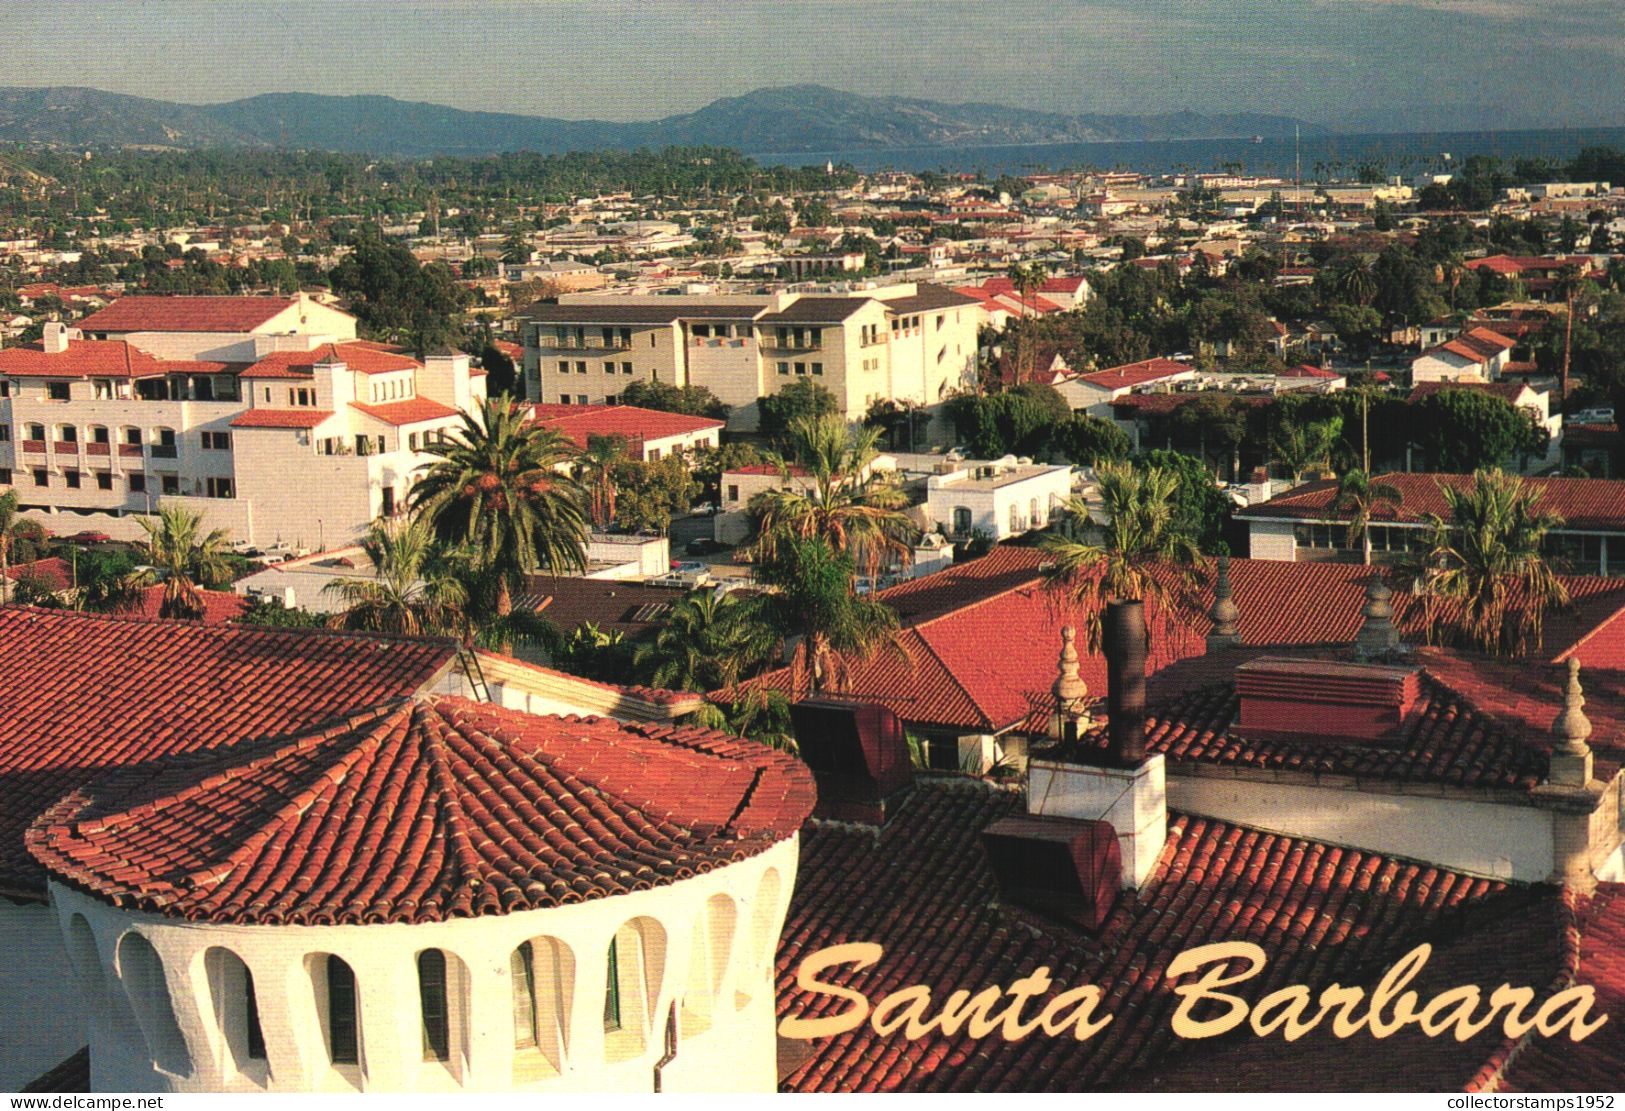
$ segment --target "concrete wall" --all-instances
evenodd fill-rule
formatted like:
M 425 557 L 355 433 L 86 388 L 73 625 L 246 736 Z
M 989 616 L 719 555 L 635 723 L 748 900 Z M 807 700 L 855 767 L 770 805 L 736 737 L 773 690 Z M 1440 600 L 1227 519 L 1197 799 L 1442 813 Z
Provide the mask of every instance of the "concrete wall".
M 773 1092 L 776 1082 L 774 956 L 796 874 L 796 836 L 756 856 L 668 886 L 555 908 L 439 923 L 312 927 L 216 925 L 124 912 L 63 886 L 52 885 L 53 915 L 35 921 L 61 932 L 84 995 L 95 1000 L 89 1029 L 93 1090 L 234 1092 L 375 1091 L 651 1091 L 667 1018 L 675 1007 L 680 1031 L 675 1058 L 661 1069 L 663 1090 Z M 358 983 L 359 1064 L 332 1064 L 325 1034 L 323 972 L 328 953 L 348 963 Z M 424 1060 L 416 955 L 432 947 L 448 954 L 451 1060 Z M 511 954 L 526 941 L 557 959 L 536 962 L 538 1022 L 552 1034 L 541 1049 L 515 1048 Z M 266 1049 L 264 1060 L 246 1057 L 242 975 L 221 974 L 239 961 L 251 972 Z M 604 1021 L 608 945 L 614 937 L 620 955 L 622 1029 L 607 1032 Z M 38 996 L 54 1003 L 70 977 L 58 966 L 55 982 Z
M 1249 558 L 1278 560 L 1291 562 L 1295 560 L 1294 524 L 1290 521 L 1268 520 L 1249 520 Z
M 87 1002 L 80 992 L 72 990 L 72 974 L 52 910 L 45 903 L 19 903 L 0 897 L 0 952 L 6 955 L 5 969 L 0 978 L 0 1091 L 16 1091 L 84 1046 L 87 1039 Z

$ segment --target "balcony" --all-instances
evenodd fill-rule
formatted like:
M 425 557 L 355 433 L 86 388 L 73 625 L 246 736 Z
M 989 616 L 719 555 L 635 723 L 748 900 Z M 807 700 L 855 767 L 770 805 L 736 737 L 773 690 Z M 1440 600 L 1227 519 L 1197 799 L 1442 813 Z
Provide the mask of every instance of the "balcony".
M 150 453 L 153 458 L 173 459 L 177 458 L 178 452 L 177 446 L 173 444 L 155 444 L 150 446 Z
M 43 440 L 25 439 L 21 441 L 21 450 L 26 453 L 46 454 L 46 442 Z
M 87 455 L 98 456 L 108 456 L 111 452 L 111 444 L 104 442 L 89 442 L 84 445 L 84 452 Z
M 121 457 L 127 457 L 140 458 L 143 453 L 141 444 L 127 444 L 119 444 L 117 454 Z
M 75 441 L 56 441 L 52 443 L 52 451 L 55 454 L 66 455 L 77 455 L 79 452 L 79 444 Z

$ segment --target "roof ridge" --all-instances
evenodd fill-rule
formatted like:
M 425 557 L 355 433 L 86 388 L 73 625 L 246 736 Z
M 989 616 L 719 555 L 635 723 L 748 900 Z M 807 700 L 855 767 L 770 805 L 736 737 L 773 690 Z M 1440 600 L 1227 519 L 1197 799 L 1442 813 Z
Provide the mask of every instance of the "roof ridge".
M 453 637 L 400 634 L 365 630 L 336 629 L 327 627 L 290 627 L 251 625 L 236 623 L 214 625 L 157 617 L 129 611 L 100 612 L 68 610 L 11 602 L 0 606 L 0 614 L 12 610 L 64 620 L 97 620 L 133 624 L 173 626 L 180 628 L 212 630 L 221 635 L 231 633 L 264 634 L 294 638 L 342 639 L 391 643 L 440 644 L 453 649 L 461 648 L 461 643 Z

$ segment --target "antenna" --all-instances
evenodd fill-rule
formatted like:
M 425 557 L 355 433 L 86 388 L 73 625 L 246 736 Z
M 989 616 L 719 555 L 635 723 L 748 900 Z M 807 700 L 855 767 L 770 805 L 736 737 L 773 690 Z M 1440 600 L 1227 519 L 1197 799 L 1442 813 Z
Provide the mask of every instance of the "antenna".
M 1295 123 L 1295 166 L 1294 189 L 1294 200 L 1297 216 L 1301 221 L 1301 124 Z

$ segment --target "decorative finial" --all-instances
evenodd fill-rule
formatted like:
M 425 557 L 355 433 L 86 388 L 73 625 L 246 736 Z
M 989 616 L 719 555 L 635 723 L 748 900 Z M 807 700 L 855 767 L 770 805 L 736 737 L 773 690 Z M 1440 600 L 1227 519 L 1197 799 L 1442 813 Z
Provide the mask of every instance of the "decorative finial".
M 1213 627 L 1207 638 L 1207 647 L 1210 652 L 1225 647 L 1238 647 L 1242 641 L 1239 632 L 1240 611 L 1233 599 L 1233 593 L 1229 574 L 1230 560 L 1228 554 L 1221 554 L 1218 558 L 1217 574 L 1215 584 L 1215 600 L 1209 612 Z
M 1553 722 L 1553 732 L 1558 741 L 1556 751 L 1562 755 L 1577 756 L 1588 755 L 1590 751 L 1587 742 L 1592 730 L 1592 725 L 1583 711 L 1585 700 L 1580 679 L 1581 664 L 1579 659 L 1571 656 L 1568 661 L 1568 676 L 1564 699 L 1564 708 Z
M 1362 658 L 1371 658 L 1381 656 L 1396 650 L 1400 644 L 1398 633 L 1392 622 L 1391 590 L 1380 576 L 1373 575 L 1366 583 L 1366 602 L 1362 610 L 1363 622 L 1357 636 L 1355 645 L 1356 655 Z
M 1061 628 L 1062 648 L 1058 663 L 1058 673 L 1052 689 L 1061 713 L 1066 714 L 1079 706 L 1088 694 L 1087 684 L 1080 676 L 1080 660 L 1075 646 L 1076 630 L 1071 626 L 1065 626 Z

